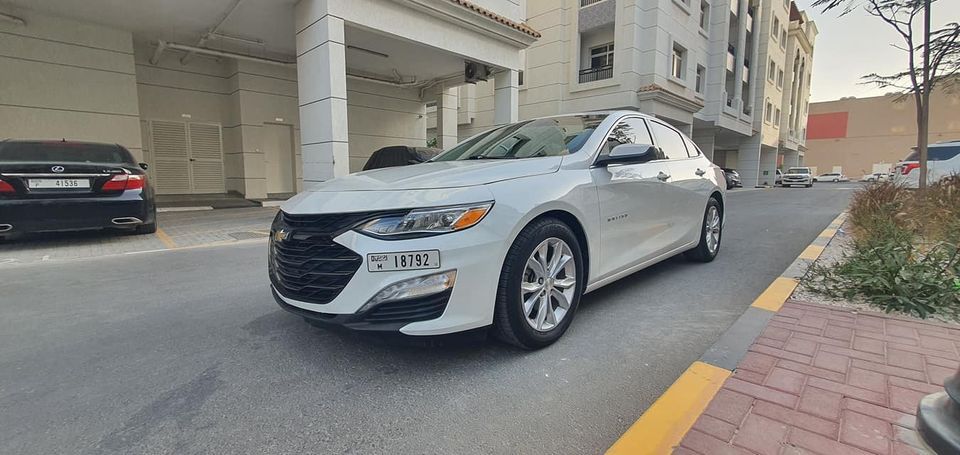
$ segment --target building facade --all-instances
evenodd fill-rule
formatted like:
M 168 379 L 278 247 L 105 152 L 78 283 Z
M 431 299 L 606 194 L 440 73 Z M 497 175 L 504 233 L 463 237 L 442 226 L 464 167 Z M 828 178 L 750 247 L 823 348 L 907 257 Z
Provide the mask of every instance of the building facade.
M 818 172 L 843 172 L 856 179 L 866 174 L 889 171 L 892 166 L 906 157 L 917 142 L 916 108 L 912 97 L 890 94 L 884 96 L 864 98 L 850 98 L 811 104 L 808 131 L 808 149 L 806 157 L 807 164 L 817 168 Z M 931 96 L 929 136 L 929 143 L 933 143 L 960 139 L 960 91 L 940 88 Z
M 541 35 L 522 22 L 527 8 L 523 0 L 357 0 L 147 0 L 134 2 L 49 0 L 13 0 L 0 5 L 0 104 L 0 138 L 61 139 L 120 143 L 149 165 L 150 178 L 160 194 L 234 193 L 252 199 L 286 197 L 315 183 L 361 169 L 370 153 L 386 145 L 423 146 L 426 141 L 426 105 L 465 84 L 465 67 L 479 68 L 495 89 L 489 102 L 494 122 L 516 121 L 519 103 L 517 81 L 522 51 Z
M 519 115 L 521 119 L 572 112 L 612 109 L 635 109 L 661 118 L 691 135 L 704 152 L 720 165 L 740 170 L 745 185 L 772 184 L 776 167 L 801 163 L 816 26 L 791 1 L 773 0 L 527 0 L 527 23 L 544 35 L 523 52 Z M 489 84 L 463 87 L 459 94 L 458 136 L 461 140 L 495 125 L 489 105 L 493 91 Z M 436 137 L 434 106 L 428 107 L 428 137 Z

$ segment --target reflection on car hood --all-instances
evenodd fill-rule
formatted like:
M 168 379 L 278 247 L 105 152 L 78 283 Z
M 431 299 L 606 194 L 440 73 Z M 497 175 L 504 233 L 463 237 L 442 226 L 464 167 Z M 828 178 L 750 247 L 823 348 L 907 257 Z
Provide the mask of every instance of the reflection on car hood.
M 361 172 L 333 179 L 316 185 L 309 191 L 318 192 L 365 191 L 404 190 L 450 188 L 473 186 L 530 176 L 557 172 L 562 161 L 561 156 L 520 159 L 484 160 L 430 162 L 406 166 L 385 168 Z

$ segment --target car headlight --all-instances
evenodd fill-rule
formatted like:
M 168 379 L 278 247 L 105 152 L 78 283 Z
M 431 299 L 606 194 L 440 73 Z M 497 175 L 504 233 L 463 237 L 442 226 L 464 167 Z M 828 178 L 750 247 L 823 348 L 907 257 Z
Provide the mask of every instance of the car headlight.
M 358 230 L 365 234 L 384 239 L 421 237 L 459 231 L 474 226 L 482 220 L 493 206 L 493 201 L 481 203 L 455 206 L 411 210 L 407 215 L 399 215 L 387 216 L 372 220 L 360 226 Z

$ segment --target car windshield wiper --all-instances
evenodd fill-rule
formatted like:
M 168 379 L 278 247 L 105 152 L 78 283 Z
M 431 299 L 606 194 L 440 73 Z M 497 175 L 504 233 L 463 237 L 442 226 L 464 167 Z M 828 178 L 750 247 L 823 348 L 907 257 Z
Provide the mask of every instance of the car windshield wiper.
M 468 158 L 466 159 L 473 160 L 480 160 L 491 159 L 489 160 L 498 159 L 510 159 L 510 157 L 499 157 L 483 155 L 476 155 Z

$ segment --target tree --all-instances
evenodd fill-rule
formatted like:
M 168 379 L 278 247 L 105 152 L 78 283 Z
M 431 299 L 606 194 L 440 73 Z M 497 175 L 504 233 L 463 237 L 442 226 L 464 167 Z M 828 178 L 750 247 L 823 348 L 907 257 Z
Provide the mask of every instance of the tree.
M 929 131 L 930 96 L 935 88 L 941 85 L 945 87 L 958 84 L 957 79 L 960 75 L 960 25 L 956 22 L 949 23 L 938 29 L 931 31 L 931 5 L 938 0 L 814 0 L 813 7 L 822 7 L 824 11 L 840 8 L 842 16 L 861 6 L 869 14 L 879 18 L 895 29 L 905 43 L 893 46 L 907 53 L 908 65 L 907 70 L 887 75 L 873 73 L 863 76 L 865 83 L 874 84 L 881 88 L 894 88 L 902 90 L 905 97 L 912 96 L 916 105 L 917 119 L 917 146 L 920 164 L 920 188 L 927 187 L 927 150 Z M 922 14 L 922 24 L 919 33 L 915 30 L 915 22 Z

